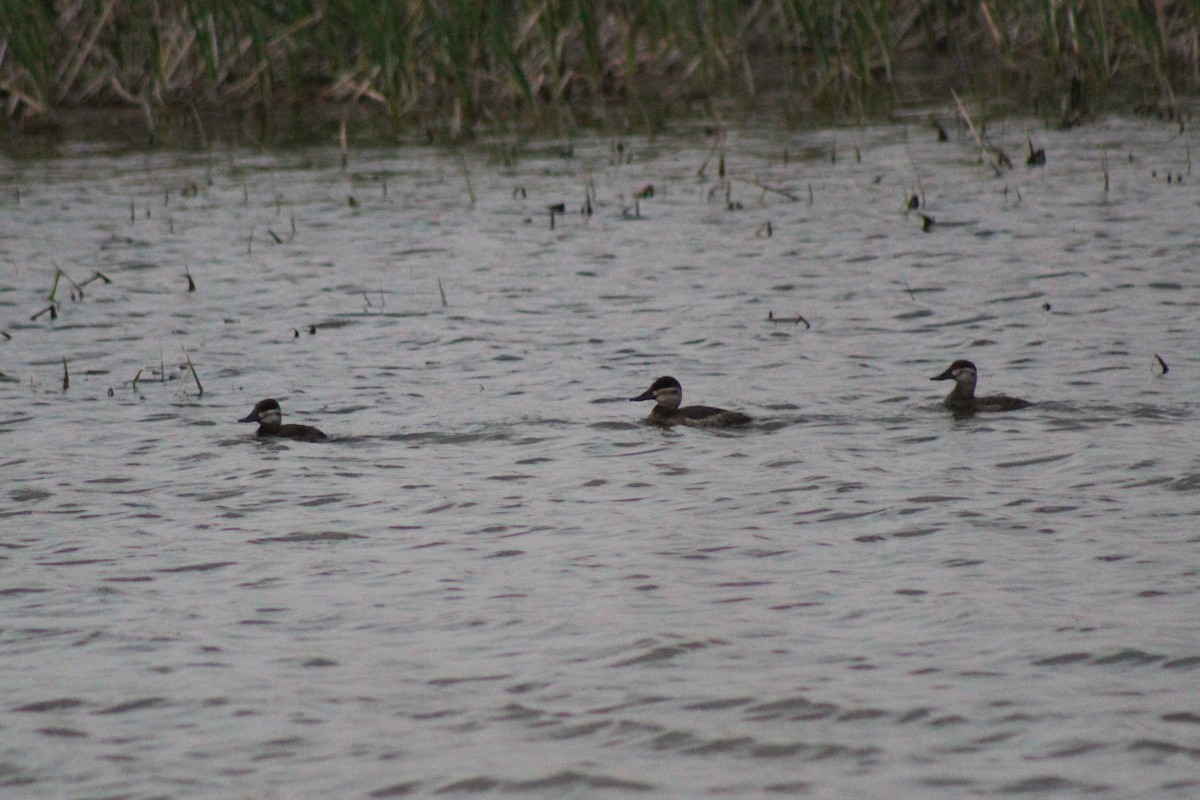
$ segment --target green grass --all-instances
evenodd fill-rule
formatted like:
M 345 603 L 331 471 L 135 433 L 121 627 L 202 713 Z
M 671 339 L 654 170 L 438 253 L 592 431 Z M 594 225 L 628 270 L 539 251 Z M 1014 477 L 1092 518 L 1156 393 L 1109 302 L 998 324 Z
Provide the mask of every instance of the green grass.
M 0 101 L 13 126 L 71 108 L 124 106 L 141 110 L 152 129 L 166 119 L 253 112 L 266 121 L 295 110 L 324 109 L 329 119 L 370 119 L 392 130 L 419 128 L 452 138 L 520 124 L 565 131 L 581 125 L 630 126 L 671 115 L 720 114 L 727 109 L 762 107 L 854 113 L 893 102 L 908 81 L 923 79 L 926 86 L 1049 101 L 1086 86 L 1088 103 L 1098 107 L 1118 98 L 1174 110 L 1176 98 L 1200 89 L 1197 40 L 1200 0 L 838 0 L 272 0 L 0 0 Z

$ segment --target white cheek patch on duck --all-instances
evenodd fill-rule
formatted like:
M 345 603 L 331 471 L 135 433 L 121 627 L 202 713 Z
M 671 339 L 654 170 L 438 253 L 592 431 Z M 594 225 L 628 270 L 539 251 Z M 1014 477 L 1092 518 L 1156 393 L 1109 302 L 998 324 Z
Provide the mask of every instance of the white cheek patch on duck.
M 272 409 L 260 412 L 258 419 L 259 423 L 269 427 L 281 424 L 281 411 Z
M 678 407 L 681 401 L 681 392 L 673 388 L 662 389 L 655 393 L 654 397 L 657 403 L 669 407 Z
M 976 382 L 976 372 L 969 368 L 963 368 L 953 372 L 953 377 L 956 382 L 960 384 L 971 384 Z

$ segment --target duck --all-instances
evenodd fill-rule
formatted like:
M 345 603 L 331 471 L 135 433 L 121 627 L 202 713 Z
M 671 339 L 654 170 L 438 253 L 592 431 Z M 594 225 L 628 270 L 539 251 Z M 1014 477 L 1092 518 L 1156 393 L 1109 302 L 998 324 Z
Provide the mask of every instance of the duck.
M 753 418 L 743 413 L 707 406 L 691 406 L 681 407 L 682 389 L 680 382 L 672 376 L 664 376 L 655 380 L 647 391 L 636 397 L 630 398 L 630 402 L 654 400 L 656 404 L 645 421 L 650 424 L 666 427 L 677 425 L 705 428 L 719 428 L 743 425 L 751 422 Z
M 312 426 L 297 424 L 282 424 L 282 413 L 279 401 L 269 398 L 257 403 L 249 415 L 238 421 L 242 423 L 259 423 L 256 436 L 285 438 L 305 442 L 325 441 L 327 437 L 322 431 Z
M 1023 399 L 1004 395 L 995 395 L 980 397 L 975 396 L 978 371 L 974 363 L 960 359 L 953 362 L 946 370 L 930 379 L 935 381 L 954 380 L 956 384 L 943 400 L 942 405 L 959 415 L 969 415 L 978 412 L 999 412 L 1015 410 L 1030 406 L 1032 403 Z

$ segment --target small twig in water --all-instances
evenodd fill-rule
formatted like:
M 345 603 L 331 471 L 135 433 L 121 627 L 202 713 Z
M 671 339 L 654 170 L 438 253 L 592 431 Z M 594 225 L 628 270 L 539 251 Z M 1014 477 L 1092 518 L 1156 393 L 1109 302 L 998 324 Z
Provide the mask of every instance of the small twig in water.
M 550 230 L 555 230 L 556 215 L 561 214 L 565 214 L 566 208 L 564 203 L 557 203 L 546 206 L 550 216 Z
M 64 392 L 69 389 L 70 383 L 68 367 L 66 358 L 64 356 L 62 360 L 63 368 L 62 388 Z
M 807 329 L 811 329 L 811 325 L 808 320 L 798 313 L 795 317 L 775 317 L 773 311 L 769 311 L 767 321 L 774 323 L 789 323 L 795 325 L 803 323 Z
M 1165 375 L 1169 372 L 1169 368 L 1165 361 L 1157 354 L 1155 354 L 1154 357 L 1157 364 L 1161 369 L 1161 374 Z
M 760 182 L 755 181 L 754 185 L 763 190 L 764 193 L 769 192 L 780 195 L 791 201 L 795 202 L 800 199 L 794 194 L 788 191 L 770 186 Z
M 438 278 L 437 283 L 441 300 L 442 306 L 444 308 L 448 306 L 448 305 L 442 282 L 440 278 Z

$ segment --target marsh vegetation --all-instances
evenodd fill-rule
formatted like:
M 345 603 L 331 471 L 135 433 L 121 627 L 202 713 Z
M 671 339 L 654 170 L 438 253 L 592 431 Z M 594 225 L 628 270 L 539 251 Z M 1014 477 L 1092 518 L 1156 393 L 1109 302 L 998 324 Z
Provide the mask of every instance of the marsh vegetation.
M 418 130 L 431 137 L 457 138 L 487 129 L 529 127 L 560 133 L 583 127 L 652 129 L 672 115 L 711 116 L 758 108 L 799 120 L 816 114 L 851 115 L 932 97 L 943 102 L 949 88 L 1014 104 L 1069 125 L 1093 109 L 1109 105 L 1173 114 L 1179 98 L 1200 85 L 1197 37 L 1200 3 L 1163 0 L 882 0 L 628 1 L 540 0 L 253 0 L 63 0 L 54 3 L 0 0 L 0 95 L 9 132 L 63 128 L 68 117 L 114 118 L 114 113 L 148 135 L 171 133 L 173 141 L 203 145 L 218 129 L 261 140 L 277 140 L 300 129 L 325 135 L 349 120 L 353 134 Z

